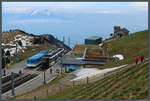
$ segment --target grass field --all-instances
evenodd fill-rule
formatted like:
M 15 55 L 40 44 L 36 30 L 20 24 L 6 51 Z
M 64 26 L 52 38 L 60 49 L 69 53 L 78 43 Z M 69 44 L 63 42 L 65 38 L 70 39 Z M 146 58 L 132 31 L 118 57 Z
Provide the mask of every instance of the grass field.
M 73 88 L 69 88 L 52 96 L 50 96 L 46 99 L 147 99 L 148 97 L 148 61 L 143 62 L 145 63 L 140 63 L 137 65 L 132 65 L 122 70 L 121 71 L 108 76 L 107 77 L 93 83 L 82 85 L 76 86 Z M 111 63 L 109 63 L 102 67 L 96 67 L 99 68 L 109 68 L 125 64 L 131 64 L 135 63 L 135 56 L 139 56 L 144 55 L 145 58 L 149 57 L 148 56 L 148 31 L 142 31 L 135 33 L 123 38 L 104 43 L 105 45 L 108 49 L 108 55 L 111 56 L 117 54 L 121 54 L 126 58 L 123 60 Z
M 148 98 L 148 63 L 147 61 L 142 64 L 136 65 L 138 66 L 133 66 L 129 68 L 125 69 L 120 72 L 115 73 L 94 83 L 92 83 L 84 85 L 76 86 L 73 88 L 64 90 L 64 91 L 53 96 L 49 96 L 48 99 L 143 99 Z
M 112 67 L 126 64 L 135 63 L 135 57 L 138 56 L 144 55 L 145 58 L 148 58 L 148 30 L 143 31 L 137 32 L 125 37 L 115 40 L 109 41 L 111 42 L 105 42 L 104 40 L 104 46 L 107 47 L 107 54 L 108 56 L 112 56 L 117 54 L 121 54 L 125 57 L 124 58 L 123 60 L 110 63 L 108 63 L 104 66 L 100 66 L 100 67 L 97 66 L 96 68 L 110 68 Z

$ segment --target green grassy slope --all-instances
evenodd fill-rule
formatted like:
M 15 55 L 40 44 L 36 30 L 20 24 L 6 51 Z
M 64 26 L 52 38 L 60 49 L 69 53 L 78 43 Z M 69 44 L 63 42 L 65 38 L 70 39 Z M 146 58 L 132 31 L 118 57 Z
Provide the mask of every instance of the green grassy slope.
M 108 53 L 110 56 L 120 53 L 118 54 L 123 54 L 125 58 L 135 55 L 138 53 L 141 53 L 148 49 L 148 31 L 146 30 L 147 31 L 142 31 L 134 33 L 135 34 L 130 34 L 130 35 L 120 39 L 114 40 L 108 43 Z M 145 55 L 147 55 L 146 53 Z
M 94 83 L 87 84 L 78 86 L 76 86 L 73 88 L 67 89 L 62 92 L 52 96 L 49 96 L 48 99 L 147 99 L 148 97 L 148 62 L 144 62 L 143 64 L 140 64 L 136 66 L 134 66 L 130 68 L 125 69 L 120 72 L 115 73 Z
M 67 89 L 62 92 L 52 96 L 49 96 L 48 99 L 147 99 L 148 97 L 148 61 L 146 61 L 142 64 L 134 65 L 129 68 L 124 69 L 119 72 L 113 74 L 108 76 L 107 77 L 93 83 L 77 86 L 76 87 Z M 125 58 L 124 60 L 115 62 L 113 63 L 108 63 L 104 68 L 112 67 L 115 66 L 123 64 L 130 64 L 135 62 L 135 57 L 136 55 L 140 56 L 143 55 L 146 57 L 148 57 L 148 31 L 140 31 L 142 32 L 138 32 L 126 37 L 120 39 L 114 40 L 108 43 L 106 43 L 108 48 L 108 54 L 111 56 L 117 54 L 123 54 Z
M 128 36 L 115 40 L 109 41 L 111 42 L 105 42 L 104 40 L 105 47 L 107 47 L 108 48 L 107 53 L 107 55 L 112 56 L 118 54 L 122 54 L 124 57 L 124 59 L 120 61 L 118 61 L 111 63 L 107 63 L 105 66 L 101 67 L 101 66 L 98 68 L 110 68 L 112 67 L 121 65 L 126 64 L 134 63 L 135 61 L 135 57 L 138 56 L 144 55 L 145 58 L 149 57 L 148 56 L 148 30 L 144 30 L 146 31 L 142 31 L 131 34 Z

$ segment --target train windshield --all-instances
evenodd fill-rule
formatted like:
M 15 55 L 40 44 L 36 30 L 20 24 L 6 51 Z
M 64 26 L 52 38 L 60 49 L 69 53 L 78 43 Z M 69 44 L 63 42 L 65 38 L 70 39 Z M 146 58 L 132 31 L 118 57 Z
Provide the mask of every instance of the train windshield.
M 35 63 L 39 61 L 39 59 L 35 60 L 27 60 L 28 63 Z

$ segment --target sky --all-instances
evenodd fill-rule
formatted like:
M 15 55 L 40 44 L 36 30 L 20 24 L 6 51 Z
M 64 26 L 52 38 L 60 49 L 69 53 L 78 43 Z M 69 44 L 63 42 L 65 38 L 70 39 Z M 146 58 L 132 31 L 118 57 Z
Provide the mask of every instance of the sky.
M 91 36 L 99 36 L 104 38 L 102 39 L 108 38 L 110 37 L 110 33 L 113 33 L 113 28 L 115 25 L 127 28 L 130 32 L 131 33 L 139 31 L 148 29 L 148 2 L 2 2 L 2 29 L 3 31 L 7 31 L 15 29 L 19 29 L 25 31 L 25 32 L 39 35 L 40 34 L 51 34 L 61 40 L 63 40 L 63 35 L 65 38 L 65 43 L 68 44 L 68 38 L 70 38 L 70 42 L 72 46 L 76 44 L 82 44 L 84 43 L 84 39 Z

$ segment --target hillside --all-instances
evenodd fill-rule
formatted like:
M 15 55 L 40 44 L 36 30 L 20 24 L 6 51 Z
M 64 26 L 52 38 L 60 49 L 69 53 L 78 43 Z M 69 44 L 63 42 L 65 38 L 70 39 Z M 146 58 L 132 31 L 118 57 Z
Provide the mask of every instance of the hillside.
M 135 63 L 135 57 L 138 56 L 140 57 L 142 55 L 146 58 L 148 58 L 148 30 L 144 30 L 146 31 L 142 31 L 130 34 L 130 35 L 123 38 L 117 39 L 118 40 L 113 40 L 109 42 L 104 41 L 104 45 L 106 49 L 107 47 L 107 54 L 108 56 L 112 56 L 118 54 L 122 54 L 124 57 L 124 59 L 120 61 L 117 61 L 113 63 L 109 63 L 105 65 L 106 68 L 114 66 L 124 65 L 123 64 Z
M 21 30 L 17 29 L 16 30 L 12 30 L 5 32 L 2 33 L 2 42 L 5 44 L 11 42 L 9 41 L 14 41 L 16 36 L 18 35 L 23 36 L 27 36 L 32 37 L 35 35 L 29 34 Z
M 108 47 L 108 52 L 110 56 L 117 54 L 121 54 L 125 57 L 123 60 L 111 63 L 108 63 L 104 66 L 93 66 L 96 68 L 110 68 L 124 64 L 128 64 L 128 66 L 124 68 L 123 68 L 116 72 L 112 72 L 112 74 L 108 75 L 107 74 L 99 80 L 95 82 L 90 83 L 90 78 L 88 84 L 76 85 L 71 85 L 71 86 L 64 83 L 62 84 L 61 85 L 57 78 L 56 81 L 52 82 L 49 83 L 40 87 L 40 88 L 27 93 L 16 97 L 16 99 L 31 99 L 35 96 L 39 99 L 148 99 L 148 62 L 147 58 L 144 62 L 145 63 L 140 63 L 137 65 L 135 65 L 135 55 L 139 55 L 137 56 L 144 55 L 146 59 L 148 56 L 148 31 L 139 31 L 141 32 L 134 33 L 129 36 L 114 40 L 108 41 L 105 40 L 104 45 L 106 47 Z M 67 78 L 62 77 L 61 80 L 65 79 Z M 47 88 L 49 92 L 47 95 Z M 132 50 L 133 51 L 135 52 L 131 54 Z M 116 43 L 120 43 L 116 45 L 115 46 Z M 119 50 L 124 50 L 123 52 Z M 74 83 L 76 84 L 76 80 Z M 65 75 L 63 74 L 64 75 L 59 75 L 61 76 Z M 134 47 L 133 49 L 131 48 Z M 118 48 L 117 50 L 115 49 Z M 55 83 L 53 84 L 50 83 Z
M 58 40 L 53 37 L 52 35 L 47 35 L 52 39 L 48 40 L 46 39 L 45 35 L 36 35 L 30 34 L 18 29 L 14 30 L 12 30 L 5 32 L 2 33 L 2 46 L 4 50 L 5 54 L 8 50 L 10 52 L 11 58 L 11 63 L 15 63 L 16 61 L 16 42 L 17 44 L 17 56 L 18 62 L 23 60 L 42 51 L 44 51 L 50 49 L 56 49 L 58 47 L 64 47 L 66 49 L 71 49 L 65 45 Z
M 10 51 L 10 55 L 13 56 L 15 55 L 16 49 L 16 43 L 20 43 L 18 42 L 22 43 L 18 45 L 18 51 L 17 51 L 18 53 L 23 52 L 24 54 L 24 51 L 27 47 L 32 46 L 33 46 L 33 42 L 34 36 L 26 33 L 20 30 L 12 30 L 8 32 L 3 32 L 2 35 L 2 48 L 3 46 L 5 53 L 8 49 Z
M 128 67 L 121 70 L 110 75 L 109 75 L 102 79 L 93 83 L 86 84 L 77 86 L 72 87 L 74 88 L 69 88 L 50 96 L 45 99 L 148 99 L 148 62 L 146 59 L 143 64 L 139 63 L 138 65 L 135 65 L 135 56 L 139 56 L 144 55 L 145 58 L 148 58 L 148 32 L 147 30 L 145 31 L 141 31 L 136 33 L 132 33 L 131 35 L 118 39 L 117 39 L 110 41 L 105 41 L 104 43 L 108 53 L 107 55 L 112 56 L 116 54 L 121 54 L 125 57 L 124 58 L 123 60 L 111 63 L 107 63 L 105 66 L 101 67 L 96 66 L 98 67 L 96 68 L 109 68 L 117 66 L 124 64 L 128 64 Z
M 49 34 L 43 34 L 42 37 L 44 37 L 45 40 L 52 44 L 56 45 L 58 47 L 62 47 L 69 51 L 72 49 L 61 41 L 55 38 L 53 38 L 55 37 Z

